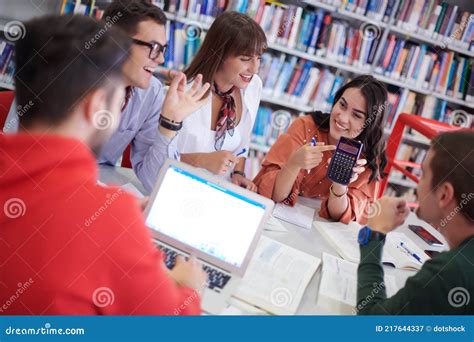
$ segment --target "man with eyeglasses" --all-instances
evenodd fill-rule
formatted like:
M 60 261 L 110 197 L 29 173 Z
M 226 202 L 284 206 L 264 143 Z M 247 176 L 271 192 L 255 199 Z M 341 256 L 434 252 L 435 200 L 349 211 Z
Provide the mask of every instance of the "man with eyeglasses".
M 125 31 L 132 39 L 131 58 L 124 64 L 123 71 L 127 87 L 119 127 L 105 145 L 99 158 L 99 163 L 110 164 L 114 165 L 121 156 L 129 144 L 131 145 L 131 163 L 136 174 L 144 186 L 146 190 L 151 191 L 157 178 L 160 169 L 167 158 L 178 158 L 175 137 L 181 126 L 183 119 L 200 107 L 204 101 L 186 101 L 190 97 L 181 96 L 177 93 L 164 95 L 164 87 L 158 79 L 153 77 L 153 73 L 158 66 L 164 63 L 167 50 L 165 26 L 167 20 L 162 10 L 148 1 L 142 0 L 114 0 L 106 9 L 103 18 L 117 18 L 115 25 Z M 194 87 L 187 92 L 195 92 L 202 80 L 197 79 Z M 175 77 L 185 78 L 183 73 Z M 183 86 L 181 90 L 183 93 L 185 83 L 182 79 Z

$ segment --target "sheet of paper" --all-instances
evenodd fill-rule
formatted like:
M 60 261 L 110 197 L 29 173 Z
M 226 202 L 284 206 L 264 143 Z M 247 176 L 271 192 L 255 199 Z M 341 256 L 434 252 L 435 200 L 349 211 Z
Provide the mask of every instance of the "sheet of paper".
M 282 220 L 296 225 L 302 227 L 306 229 L 311 229 L 315 213 L 315 209 L 304 206 L 298 203 L 296 203 L 294 207 L 287 206 L 278 202 L 275 207 L 273 212 L 273 216 Z
M 279 232 L 288 232 L 288 231 L 279 220 L 274 217 L 275 216 L 270 215 L 270 216 L 266 223 L 265 222 L 264 230 L 268 231 Z
M 319 295 L 327 297 L 337 301 L 342 302 L 352 307 L 357 306 L 357 272 L 358 264 L 348 261 L 326 253 L 323 253 L 323 264 L 321 282 L 319 291 Z M 396 284 L 395 277 L 390 275 L 385 275 L 384 279 L 387 296 L 389 297 L 396 293 L 398 289 Z
M 240 286 L 236 292 L 235 297 L 265 310 L 274 314 L 283 315 L 290 315 L 295 314 L 301 301 L 302 297 L 307 286 L 321 262 L 320 259 L 295 249 L 264 236 L 262 236 L 244 277 Z

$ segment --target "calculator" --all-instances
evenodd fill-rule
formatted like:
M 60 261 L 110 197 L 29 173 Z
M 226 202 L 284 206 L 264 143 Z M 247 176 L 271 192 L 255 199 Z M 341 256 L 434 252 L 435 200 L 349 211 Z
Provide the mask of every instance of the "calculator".
M 344 185 L 348 185 L 350 181 L 353 172 L 353 168 L 356 164 L 362 150 L 363 146 L 362 142 L 352 139 L 341 137 L 338 143 L 336 150 L 328 168 L 327 177 L 334 182 Z

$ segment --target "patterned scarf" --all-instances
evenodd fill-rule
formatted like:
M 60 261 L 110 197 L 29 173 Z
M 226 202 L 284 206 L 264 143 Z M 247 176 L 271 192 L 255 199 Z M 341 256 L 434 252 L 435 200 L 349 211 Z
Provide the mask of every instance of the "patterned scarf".
M 125 90 L 125 97 L 124 102 L 123 102 L 121 111 L 123 112 L 127 106 L 129 102 L 129 101 L 133 95 L 135 90 L 134 87 L 128 86 L 127 86 Z
M 217 151 L 221 150 L 226 136 L 226 131 L 231 136 L 233 136 L 235 127 L 236 116 L 235 107 L 235 103 L 234 99 L 231 95 L 234 89 L 233 87 L 227 92 L 220 92 L 217 87 L 216 83 L 214 83 L 214 91 L 224 102 L 220 110 L 218 115 L 216 127 L 215 144 L 215 150 Z

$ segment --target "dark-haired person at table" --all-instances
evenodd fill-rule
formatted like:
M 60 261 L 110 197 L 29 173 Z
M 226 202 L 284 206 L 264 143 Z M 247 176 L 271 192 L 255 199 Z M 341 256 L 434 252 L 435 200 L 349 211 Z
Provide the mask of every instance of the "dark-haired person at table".
M 417 188 L 419 205 L 417 215 L 437 229 L 445 238 L 451 249 L 447 252 L 442 252 L 425 263 L 418 272 L 407 280 L 405 286 L 392 297 L 387 298 L 384 284 L 384 273 L 381 263 L 381 258 L 386 234 L 403 224 L 409 210 L 405 200 L 397 198 L 381 198 L 376 216 L 369 218 L 367 225 L 359 234 L 361 260 L 358 270 L 357 310 L 359 314 L 378 315 L 474 315 L 474 141 L 474 131 L 460 131 L 444 133 L 434 139 L 422 165 L 422 175 Z
M 90 41 L 105 25 L 85 16 L 47 16 L 25 23 L 25 37 L 16 42 L 16 98 L 19 105 L 34 102 L 27 114 L 20 117 L 20 133 L 0 136 L 0 247 L 0 302 L 4 304 L 0 309 L 0 314 L 43 315 L 69 314 L 84 315 L 104 314 L 129 315 L 200 314 L 199 290 L 207 277 L 195 259 L 188 262 L 181 260 L 171 272 L 165 269 L 161 253 L 153 244 L 137 201 L 118 187 L 102 187 L 97 184 L 98 171 L 95 157 L 118 124 L 125 91 L 122 69 L 129 57 L 130 41 L 121 31 L 112 26 L 87 50 L 83 43 Z M 196 107 L 202 94 L 193 96 L 184 91 L 185 83 L 184 77 L 177 77 L 172 82 L 168 95 L 173 100 L 163 110 L 164 114 L 172 115 L 190 104 Z M 18 283 L 30 285 L 21 292 Z M 101 126 L 102 119 L 109 120 L 109 125 Z M 208 89 L 204 87 L 197 92 L 204 93 Z
M 181 160 L 197 167 L 204 168 L 211 172 L 225 177 L 233 183 L 253 191 L 258 190 L 250 179 L 246 178 L 244 171 L 246 157 L 248 153 L 252 130 L 257 115 L 262 89 L 262 82 L 257 73 L 259 69 L 261 56 L 267 45 L 266 36 L 259 24 L 245 14 L 234 12 L 224 12 L 218 16 L 208 31 L 202 45 L 185 73 L 190 80 L 195 79 L 199 74 L 203 74 L 203 81 L 212 84 L 211 93 L 204 106 L 199 109 L 184 120 L 183 129 L 178 138 L 178 147 L 181 154 Z
M 382 171 L 386 163 L 383 127 L 387 91 L 384 85 L 371 76 L 364 75 L 355 78 L 339 89 L 336 93 L 330 114 L 316 112 L 298 118 L 292 123 L 287 132 L 281 135 L 274 144 L 267 155 L 260 171 L 254 180 L 259 193 L 278 202 L 294 206 L 298 196 L 323 199 L 320 214 L 323 217 L 347 223 L 353 220 L 364 221 L 363 214 L 369 204 L 376 198 Z M 348 186 L 334 183 L 326 177 L 329 161 L 340 137 L 356 138 L 364 144 L 361 156 L 353 170 L 353 176 Z M 313 137 L 317 142 L 316 147 L 311 144 Z
M 126 86 L 126 93 L 124 106 L 118 128 L 107 142 L 99 158 L 99 163 L 115 164 L 130 143 L 131 151 L 130 157 L 133 168 L 137 176 L 147 191 L 151 191 L 157 178 L 162 165 L 167 158 L 178 159 L 176 135 L 179 131 L 180 125 L 175 125 L 174 122 L 181 122 L 191 113 L 184 108 L 172 116 L 168 113 L 164 113 L 163 109 L 170 100 L 165 96 L 164 87 L 158 79 L 153 76 L 153 71 L 164 62 L 167 47 L 165 26 L 167 19 L 162 10 L 150 1 L 142 0 L 115 0 L 107 8 L 104 13 L 104 18 L 118 18 L 114 25 L 123 30 L 133 39 L 130 59 L 124 66 L 123 70 Z M 197 85 L 201 84 L 202 76 L 198 74 L 195 79 Z M 195 109 L 205 104 L 204 100 Z
M 132 39 L 131 56 L 123 67 L 125 94 L 122 105 L 121 114 L 117 128 L 105 145 L 98 159 L 99 163 L 115 165 L 121 157 L 128 145 L 131 145 L 130 160 L 135 173 L 147 191 L 151 191 L 154 185 L 161 167 L 167 158 L 178 158 L 176 136 L 179 130 L 167 129 L 175 122 L 181 122 L 192 112 L 186 112 L 185 109 L 173 114 L 167 113 L 168 117 L 163 114 L 162 108 L 167 105 L 171 99 L 165 98 L 164 87 L 158 79 L 153 76 L 153 71 L 163 63 L 167 48 L 165 27 L 167 18 L 161 9 L 149 1 L 143 0 L 114 0 L 105 10 L 103 17 L 108 20 L 108 24 L 121 29 Z M 7 120 L 6 127 L 7 131 L 17 131 L 15 119 L 18 120 L 15 110 L 17 106 L 13 104 Z M 201 82 L 201 76 L 197 75 L 195 80 L 197 85 Z M 85 47 L 91 46 L 94 42 L 84 42 Z M 107 119 L 101 123 L 107 125 Z

